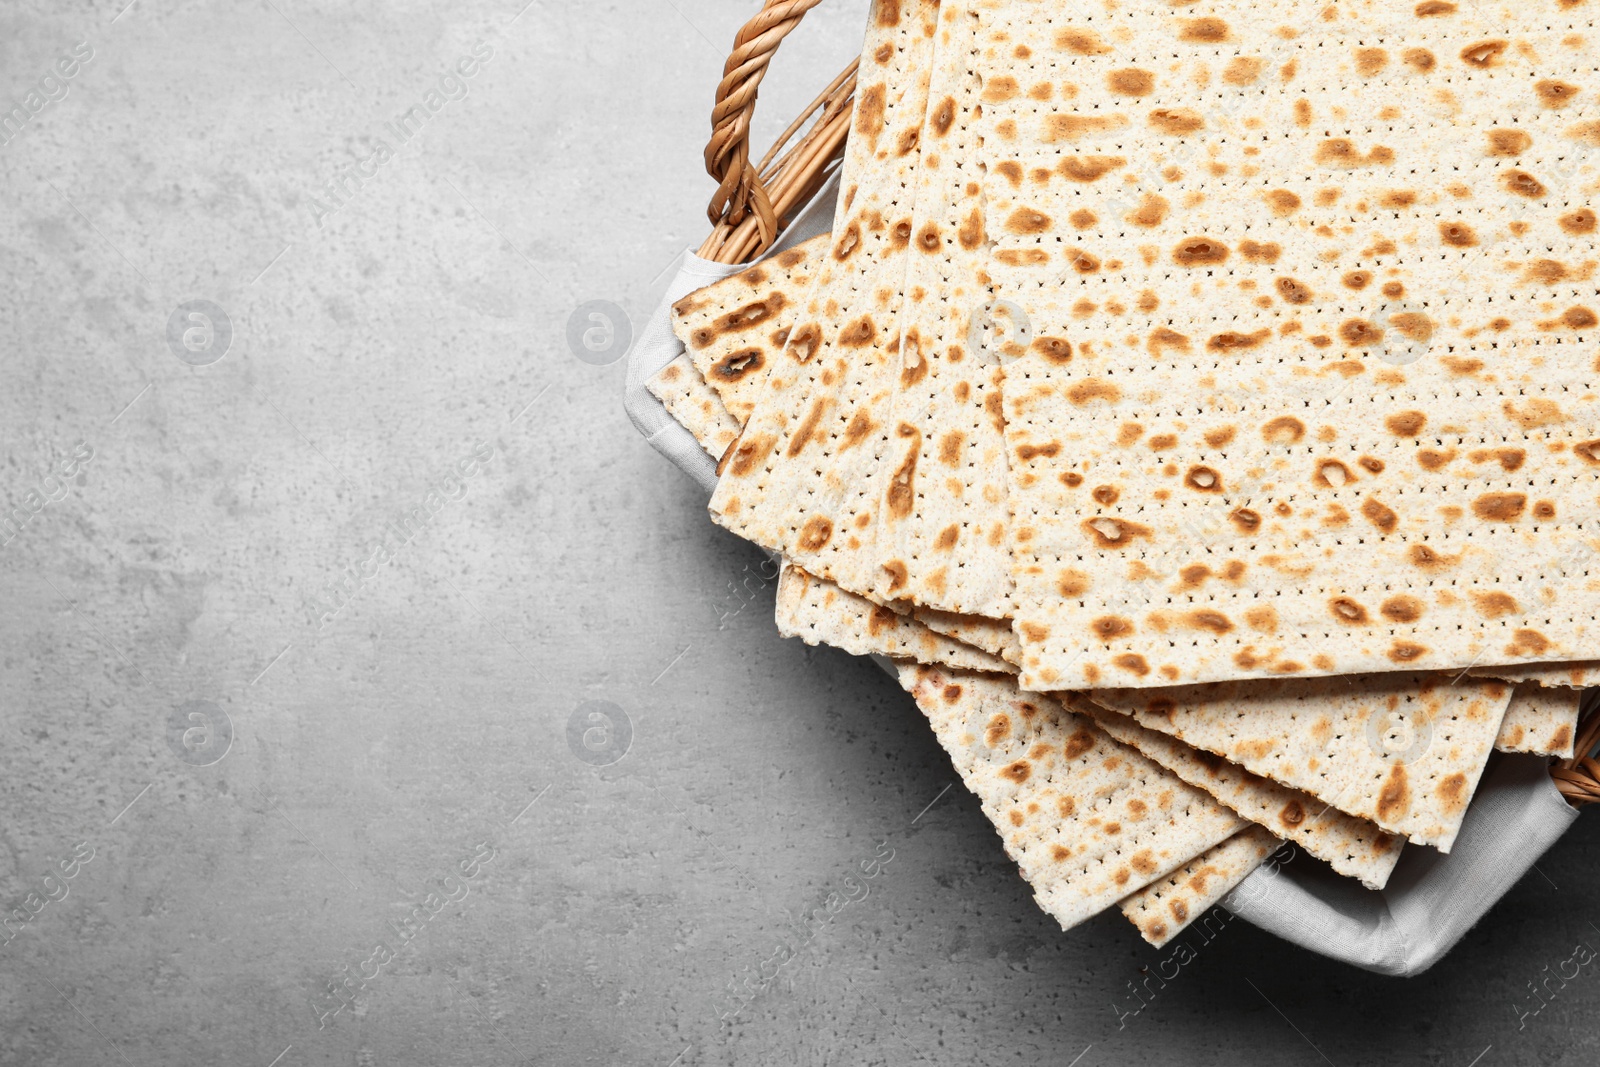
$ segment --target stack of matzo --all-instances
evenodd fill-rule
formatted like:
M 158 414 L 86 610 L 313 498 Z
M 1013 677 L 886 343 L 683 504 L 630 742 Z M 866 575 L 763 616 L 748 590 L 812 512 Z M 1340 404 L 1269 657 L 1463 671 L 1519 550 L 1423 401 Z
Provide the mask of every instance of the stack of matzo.
M 782 633 L 890 657 L 1042 904 L 1065 927 L 1116 902 L 1150 940 L 1165 941 L 1287 840 L 1372 889 L 1383 887 L 1405 842 L 1448 852 L 1492 749 L 1571 756 L 1580 687 L 1600 678 L 1600 472 L 1600 263 L 1592 198 L 1600 189 L 1600 36 L 1590 4 L 1567 0 L 1490 4 L 1134 0 L 1094 6 L 1051 0 L 877 1 L 869 20 L 834 229 L 677 304 L 675 328 L 688 349 L 651 386 L 719 461 L 714 520 L 785 558 L 777 611 Z

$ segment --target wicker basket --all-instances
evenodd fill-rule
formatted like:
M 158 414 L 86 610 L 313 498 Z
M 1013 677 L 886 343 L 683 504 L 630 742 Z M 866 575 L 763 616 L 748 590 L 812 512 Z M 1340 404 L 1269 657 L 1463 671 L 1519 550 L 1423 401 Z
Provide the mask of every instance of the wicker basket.
M 713 229 L 697 252 L 701 257 L 723 264 L 748 263 L 758 258 L 779 238 L 787 221 L 825 183 L 842 158 L 851 119 L 858 60 L 852 60 L 779 136 L 756 166 L 749 165 L 749 133 L 760 84 L 780 43 L 821 0 L 765 0 L 762 10 L 739 31 L 717 90 L 710 137 L 704 155 L 707 173 L 719 183 L 707 210 Z M 1600 801 L 1600 763 L 1595 757 L 1600 738 L 1600 691 L 1589 691 L 1572 758 L 1552 760 L 1550 772 L 1557 789 L 1575 808 Z
M 1600 741 L 1600 700 L 1595 689 L 1586 693 L 1587 707 L 1581 716 L 1572 758 L 1552 762 L 1551 775 L 1557 787 L 1568 802 L 1578 808 L 1600 800 L 1600 763 L 1594 758 L 1597 745 Z

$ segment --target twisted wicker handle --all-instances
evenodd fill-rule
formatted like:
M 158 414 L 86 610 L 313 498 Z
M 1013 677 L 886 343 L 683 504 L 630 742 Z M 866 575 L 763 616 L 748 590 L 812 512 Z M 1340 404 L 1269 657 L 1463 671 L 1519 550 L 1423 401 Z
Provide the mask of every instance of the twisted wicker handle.
M 712 119 L 713 132 L 704 152 L 706 170 L 719 184 L 707 212 L 713 224 L 727 217 L 736 223 L 752 207 L 759 218 L 764 239 L 769 228 L 776 230 L 776 220 L 766 189 L 749 161 L 749 132 L 759 87 L 780 42 L 797 26 L 804 14 L 821 0 L 767 0 L 762 10 L 739 31 L 717 90 Z
M 776 239 L 783 212 L 841 152 L 849 120 L 848 105 L 854 86 L 855 62 L 845 69 L 780 138 L 760 165 L 751 165 L 749 137 L 759 86 L 780 43 L 821 0 L 765 0 L 762 10 L 740 30 L 718 86 L 712 118 L 713 133 L 703 153 L 707 172 L 719 185 L 708 206 L 708 216 L 718 230 L 707 243 L 721 262 L 736 262 L 767 247 Z M 772 170 L 762 174 L 768 163 L 799 126 L 821 107 L 822 112 L 813 128 Z M 730 242 L 729 236 L 742 228 L 742 236 Z

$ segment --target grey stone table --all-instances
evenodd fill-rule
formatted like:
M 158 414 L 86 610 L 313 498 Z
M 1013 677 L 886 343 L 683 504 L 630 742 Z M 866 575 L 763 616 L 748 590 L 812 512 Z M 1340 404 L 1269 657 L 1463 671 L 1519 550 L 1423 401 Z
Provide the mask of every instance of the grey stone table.
M 633 434 L 620 407 L 622 365 L 566 340 L 573 322 L 603 349 L 648 313 L 676 254 L 705 233 L 699 150 L 725 48 L 756 0 L 311 4 L 309 0 L 12 2 L 0 9 L 0 344 L 0 504 L 0 910 L 0 1065 L 303 1064 L 1194 1063 L 1595 1063 L 1596 964 L 1563 981 L 1578 943 L 1600 944 L 1595 821 L 1585 818 L 1443 966 L 1409 983 L 1376 978 L 1283 947 L 1237 921 L 1158 953 L 1113 915 L 1062 935 L 1037 907 L 910 702 L 872 664 L 778 639 L 761 555 L 710 525 L 696 490 Z M 777 131 L 860 40 L 861 2 L 820 7 L 782 54 L 767 86 L 758 141 Z M 615 305 L 609 325 L 577 311 L 594 300 Z

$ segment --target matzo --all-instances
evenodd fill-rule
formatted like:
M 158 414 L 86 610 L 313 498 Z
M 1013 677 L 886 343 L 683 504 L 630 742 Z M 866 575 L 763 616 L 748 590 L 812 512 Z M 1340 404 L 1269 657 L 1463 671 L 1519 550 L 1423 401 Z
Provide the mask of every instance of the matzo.
M 852 133 L 847 144 L 831 246 L 804 307 L 798 311 L 785 348 L 761 384 L 762 394 L 741 435 L 724 461 L 709 510 L 718 523 L 853 591 L 870 594 L 879 582 L 871 547 L 876 540 L 878 459 L 888 438 L 883 426 L 895 367 L 906 245 L 910 239 L 915 174 L 938 9 L 931 0 L 904 5 L 881 0 L 873 5 L 859 72 Z
M 744 270 L 687 295 L 673 305 L 672 327 L 701 375 L 719 396 L 739 427 L 748 419 L 768 371 L 785 347 L 794 316 L 814 281 L 814 274 L 831 243 L 831 234 L 822 234 L 769 257 Z
M 1119 906 L 1145 940 L 1156 947 L 1164 946 L 1194 920 L 1207 911 L 1267 859 L 1281 842 L 1262 826 L 1249 826 L 1172 873 L 1124 899 Z
M 780 578 L 776 621 L 782 636 L 799 636 L 811 644 L 828 643 L 857 655 L 879 655 L 959 668 L 1014 673 L 1017 647 L 1007 621 L 946 613 L 929 609 L 901 610 L 893 601 L 885 606 L 785 562 Z
M 937 633 L 913 619 L 839 588 L 836 584 L 815 577 L 786 561 L 780 573 L 776 597 L 776 623 L 781 636 L 801 638 L 808 644 L 826 643 L 855 655 L 880 655 L 963 669 L 1006 672 L 1015 669 L 996 656 Z
M 1390 672 L 1324 680 L 1293 679 L 1208 684 L 1159 690 L 1095 690 L 1089 696 L 1098 705 L 1130 715 L 1141 725 L 1227 758 L 1254 773 L 1305 792 L 1349 814 L 1369 820 L 1388 831 L 1448 853 L 1499 729 L 1512 690 L 1506 684 L 1465 679 L 1452 686 L 1445 676 Z
M 1244 817 L 1305 848 L 1309 854 L 1329 864 L 1338 874 L 1358 879 L 1365 887 L 1376 890 L 1384 888 L 1406 842 L 1403 837 L 1385 832 L 1370 821 L 1351 816 L 1306 793 L 1255 774 L 1215 754 L 1194 747 L 1171 736 L 1140 726 L 1134 719 L 1085 702 L 1087 709 L 1112 737 L 1135 748 L 1192 785 L 1201 788 Z
M 1020 692 L 1010 677 L 901 664 L 900 680 L 926 715 L 966 786 L 976 795 L 1042 908 L 1067 930 L 1239 831 L 1244 822 L 1202 791 L 1189 786 L 1133 750 L 1110 739 L 1088 718 L 1069 712 L 1049 698 Z
M 984 650 L 1016 666 L 1020 661 L 1020 645 L 1017 641 L 1009 620 L 945 612 L 924 608 L 914 608 L 913 614 L 917 620 L 933 630 Z
M 702 448 L 715 459 L 719 459 L 738 436 L 739 426 L 686 354 L 679 354 L 646 383 L 648 391 L 662 402 L 671 417 L 691 433 Z
M 1534 682 L 1547 687 L 1558 687 L 1583 688 L 1600 684 L 1600 663 L 1592 660 L 1566 663 L 1528 664 L 1480 668 L 1474 667 L 1468 672 L 1471 676 L 1493 678 L 1513 683 Z
M 1501 725 L 1496 742 L 1497 750 L 1512 752 L 1524 752 L 1568 758 L 1572 756 L 1582 697 L 1581 692 L 1570 688 L 1545 688 L 1536 683 L 1523 683 L 1516 686 Z
M 930 85 L 908 269 L 900 372 L 892 408 L 893 435 L 885 459 L 893 474 L 884 480 L 879 554 L 888 582 L 882 593 L 939 610 L 996 617 L 1008 616 L 1011 585 L 1005 448 L 998 390 L 998 359 L 981 344 L 973 345 L 974 318 L 989 298 L 981 280 L 986 225 L 981 183 L 981 152 L 973 121 L 981 109 L 981 84 L 974 68 L 974 20 L 967 4 L 950 0 L 941 7 L 939 40 Z
M 1326 674 L 1579 659 L 1600 640 L 1600 393 L 1595 388 L 1599 310 L 1594 196 L 1600 185 L 1600 98 L 1593 7 L 1553 2 L 1446 4 L 1222 1 L 1176 7 L 1164 0 L 1129 0 L 1114 7 L 979 3 L 985 178 L 994 297 L 1017 303 L 1031 319 L 1032 347 L 1006 369 L 1004 389 L 1012 484 L 1016 624 L 1024 645 L 1023 687 L 1146 686 L 1251 676 Z

